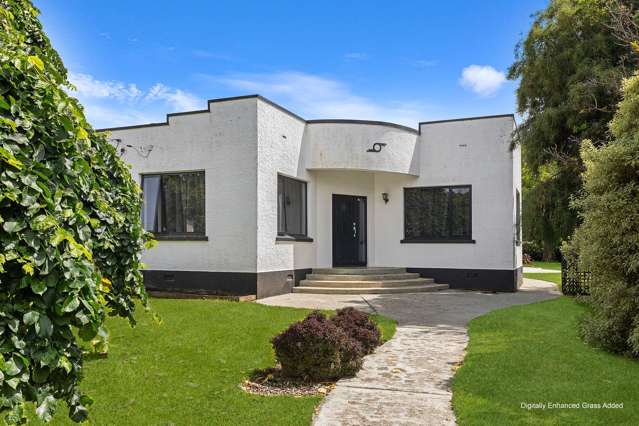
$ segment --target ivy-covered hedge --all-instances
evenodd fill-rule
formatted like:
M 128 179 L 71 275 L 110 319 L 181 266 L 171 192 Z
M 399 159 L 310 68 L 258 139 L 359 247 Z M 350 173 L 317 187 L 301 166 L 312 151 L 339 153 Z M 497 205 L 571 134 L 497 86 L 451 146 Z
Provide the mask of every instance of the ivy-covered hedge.
M 102 326 L 106 315 L 119 315 L 133 322 L 134 300 L 147 301 L 142 284 L 140 252 L 151 241 L 140 224 L 141 197 L 139 188 L 104 134 L 96 133 L 87 122 L 80 104 L 64 91 L 70 87 L 62 61 L 44 34 L 37 18 L 38 12 L 28 0 L 0 0 L 0 410 L 9 424 L 24 422 L 24 402 L 35 401 L 38 416 L 45 421 L 51 420 L 59 399 L 68 403 L 70 418 L 78 422 L 85 419 L 90 398 L 81 394 L 78 389 L 82 366 L 82 353 L 76 340 L 76 334 L 83 339 L 103 341 L 106 333 Z

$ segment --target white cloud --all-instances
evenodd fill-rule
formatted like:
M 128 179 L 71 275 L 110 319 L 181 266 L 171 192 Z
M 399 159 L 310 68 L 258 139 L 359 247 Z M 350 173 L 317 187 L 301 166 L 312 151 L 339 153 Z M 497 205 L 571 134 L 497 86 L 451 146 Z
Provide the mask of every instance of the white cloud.
M 491 66 L 471 65 L 462 70 L 462 75 L 459 81 L 462 86 L 471 90 L 481 96 L 489 97 L 495 94 L 506 81 L 505 73 L 497 70 Z
M 180 111 L 185 111 L 197 109 L 202 107 L 202 103 L 199 98 L 187 92 L 177 89 L 172 89 L 160 83 L 156 83 L 148 92 L 144 99 L 144 100 L 153 102 L 159 100 L 164 101 Z
M 69 80 L 78 90 L 70 91 L 71 95 L 78 98 L 85 108 L 85 112 L 91 124 L 96 128 L 164 121 L 166 113 L 201 109 L 205 106 L 205 102 L 189 92 L 169 87 L 161 83 L 156 83 L 147 90 L 141 90 L 136 84 L 110 80 L 99 80 L 88 74 L 78 73 L 69 73 Z
M 103 81 L 94 79 L 91 75 L 80 73 L 69 73 L 69 80 L 76 86 L 78 95 L 94 98 L 113 98 L 120 101 L 137 99 L 142 93 L 135 84 L 127 84 L 116 81 Z
M 344 82 L 323 76 L 300 72 L 292 71 L 261 74 L 248 74 L 238 73 L 220 76 L 214 75 L 200 75 L 208 85 L 218 89 L 222 86 L 233 89 L 234 94 L 259 93 L 277 102 L 308 119 L 323 118 L 380 120 L 402 124 L 415 128 L 419 122 L 437 115 L 437 110 L 431 105 L 413 100 L 391 99 L 375 99 L 357 94 Z M 166 113 L 205 109 L 206 101 L 191 93 L 158 82 L 147 89 L 141 88 L 136 84 L 110 80 L 99 80 L 88 74 L 70 73 L 70 81 L 78 88 L 70 94 L 77 97 L 84 106 L 89 121 L 97 128 L 158 122 L 164 122 Z
M 215 76 L 205 75 L 200 77 L 215 85 L 221 85 L 246 92 L 258 93 L 272 99 L 295 112 L 308 119 L 321 118 L 382 120 L 416 127 L 418 122 L 428 118 L 426 111 L 433 108 L 423 103 L 413 101 L 391 100 L 378 101 L 367 97 L 355 94 L 344 82 L 316 75 L 292 71 L 267 74 L 236 74 L 225 76 Z

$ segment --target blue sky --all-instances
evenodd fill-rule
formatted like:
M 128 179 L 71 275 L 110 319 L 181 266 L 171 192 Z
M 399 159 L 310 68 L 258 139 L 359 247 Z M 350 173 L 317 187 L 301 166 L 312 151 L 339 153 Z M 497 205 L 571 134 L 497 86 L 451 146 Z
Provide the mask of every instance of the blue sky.
M 546 1 L 367 1 L 306 2 L 302 1 L 115 1 L 103 2 L 80 0 L 50 1 L 36 0 L 45 30 L 62 57 L 78 90 L 75 94 L 85 105 L 88 116 L 95 128 L 163 121 L 165 113 L 206 108 L 206 99 L 258 93 L 307 118 L 349 118 L 391 121 L 415 127 L 419 121 L 515 112 L 515 82 L 507 81 L 504 74 L 514 58 L 514 47 L 531 26 L 531 14 L 545 7 Z

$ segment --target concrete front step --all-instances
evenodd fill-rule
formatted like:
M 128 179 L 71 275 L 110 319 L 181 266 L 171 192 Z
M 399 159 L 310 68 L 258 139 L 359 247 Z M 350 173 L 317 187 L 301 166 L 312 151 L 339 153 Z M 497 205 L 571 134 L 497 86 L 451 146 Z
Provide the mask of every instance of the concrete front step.
M 391 274 L 399 274 L 406 273 L 406 268 L 386 267 L 345 267 L 341 268 L 313 268 L 313 274 L 343 275 L 368 275 Z
M 316 280 L 308 279 L 300 281 L 300 287 L 313 287 L 336 288 L 340 287 L 355 288 L 379 288 L 402 287 L 408 287 L 433 283 L 435 281 L 430 278 L 410 278 L 412 279 L 389 280 L 354 280 L 350 281 L 334 280 Z
M 407 293 L 412 293 L 431 292 L 448 289 L 448 284 L 425 284 L 423 285 L 395 287 L 360 288 L 344 287 L 332 288 L 322 287 L 300 286 L 293 288 L 293 293 L 322 294 L 384 294 Z
M 382 274 L 365 274 L 351 275 L 329 274 L 325 274 L 311 273 L 306 276 L 306 280 L 313 281 L 321 281 L 325 280 L 332 281 L 373 281 L 396 280 L 416 279 L 421 276 L 417 273 L 404 273 Z

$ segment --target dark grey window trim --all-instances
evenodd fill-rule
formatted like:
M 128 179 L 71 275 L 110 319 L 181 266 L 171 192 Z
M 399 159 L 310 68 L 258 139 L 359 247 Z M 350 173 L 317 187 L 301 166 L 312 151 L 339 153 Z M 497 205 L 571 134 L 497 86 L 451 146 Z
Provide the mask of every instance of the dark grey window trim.
M 176 175 L 202 173 L 204 176 L 204 189 L 205 193 L 204 206 L 204 214 L 205 218 L 204 225 L 204 232 L 182 233 L 157 233 L 151 232 L 156 240 L 161 241 L 208 241 L 208 237 L 206 234 L 206 173 L 204 169 L 197 169 L 195 170 L 186 170 L 154 172 L 144 172 L 139 174 L 140 178 L 140 186 L 143 191 L 143 181 L 144 177 L 149 176 Z
M 277 185 L 279 186 L 280 177 L 283 178 L 288 179 L 302 183 L 304 186 L 304 206 L 303 206 L 305 218 L 304 225 L 305 225 L 304 234 L 296 234 L 282 233 L 278 231 L 276 241 L 289 241 L 312 242 L 312 238 L 308 237 L 308 182 L 302 179 L 297 178 L 280 173 L 277 173 Z M 277 219 L 279 228 L 279 204 L 278 207 L 278 214 Z M 279 189 L 277 192 L 279 193 Z
M 277 238 L 276 236 L 276 241 L 281 242 L 314 242 L 313 238 L 312 238 L 305 236 L 296 236 L 292 235 L 278 234 Z
M 208 236 L 203 234 L 189 233 L 183 234 L 173 233 L 153 233 L 155 239 L 159 241 L 208 241 Z
M 464 239 L 455 240 L 457 239 L 441 240 L 419 239 L 414 239 L 410 240 L 402 239 L 399 243 L 406 244 L 474 244 L 477 242 L 473 239 L 468 240 Z
M 404 214 L 404 238 L 400 240 L 400 243 L 405 244 L 449 244 L 447 243 L 456 244 L 475 244 L 476 240 L 472 238 L 473 233 L 472 224 L 473 220 L 472 207 L 473 203 L 472 190 L 472 184 L 462 184 L 460 185 L 443 185 L 427 186 L 405 187 L 403 188 L 404 204 L 403 202 Z M 436 189 L 438 188 L 468 188 L 470 196 L 470 226 L 469 233 L 471 237 L 470 239 L 466 238 L 452 239 L 406 239 L 406 217 L 407 213 L 406 206 L 406 199 L 405 194 L 407 189 Z
M 168 171 L 148 172 L 144 172 L 138 174 L 142 177 L 153 175 L 176 175 L 192 173 L 205 173 L 205 169 L 187 169 L 183 170 L 174 170 Z

